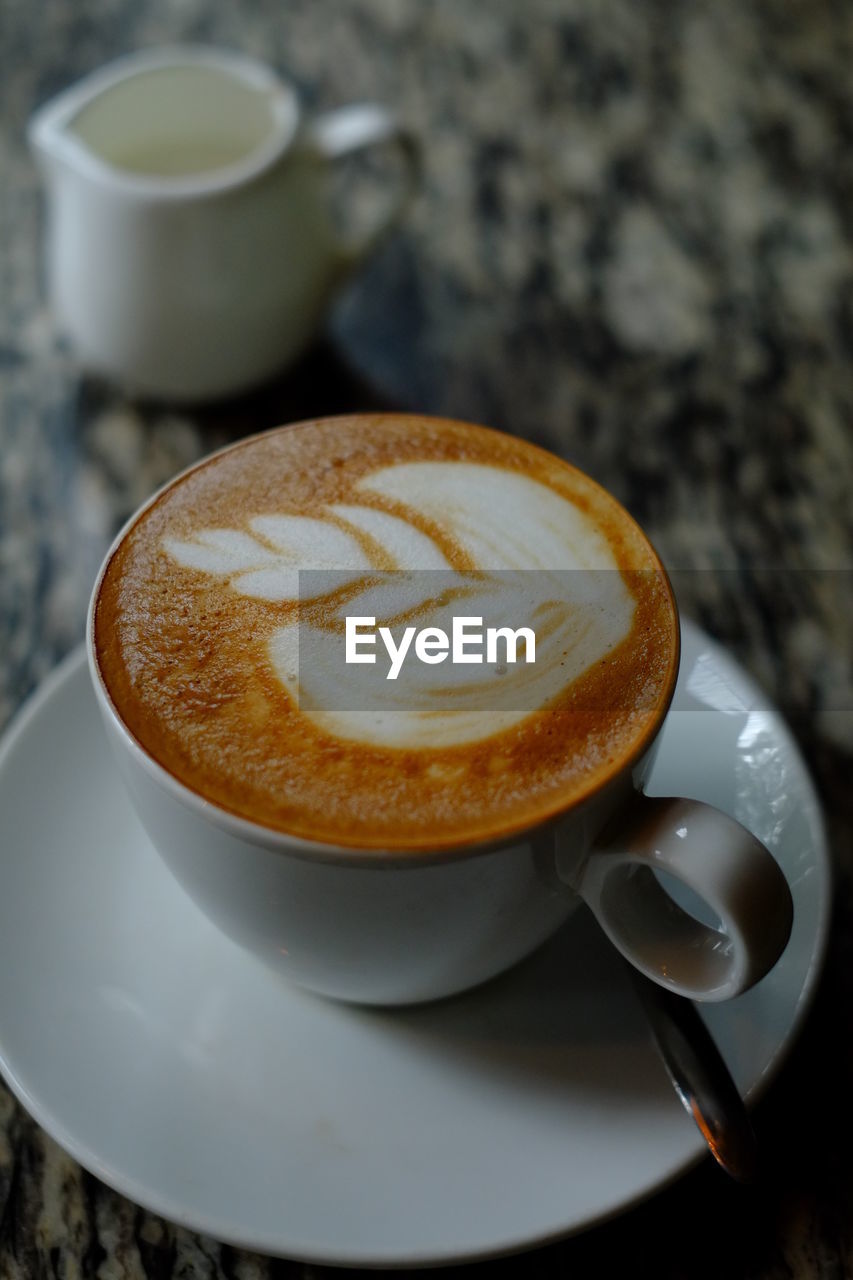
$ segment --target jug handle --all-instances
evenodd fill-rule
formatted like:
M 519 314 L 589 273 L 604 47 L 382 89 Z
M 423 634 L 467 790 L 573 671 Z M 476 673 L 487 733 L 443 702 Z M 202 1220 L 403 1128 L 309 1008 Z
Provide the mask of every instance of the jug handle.
M 359 236 L 341 241 L 340 246 L 342 275 L 348 274 L 369 256 L 402 219 L 419 184 L 421 173 L 421 147 L 418 138 L 389 110 L 378 104 L 365 103 L 350 105 L 318 117 L 309 124 L 303 143 L 325 163 L 331 164 L 378 146 L 390 146 L 398 149 L 402 159 L 402 169 L 396 189 L 387 208 L 374 226 Z

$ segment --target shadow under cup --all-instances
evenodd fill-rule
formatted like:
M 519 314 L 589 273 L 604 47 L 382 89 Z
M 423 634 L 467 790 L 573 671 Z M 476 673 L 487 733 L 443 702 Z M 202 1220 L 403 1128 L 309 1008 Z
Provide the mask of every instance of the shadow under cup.
M 665 586 L 668 633 L 666 652 L 655 657 L 663 676 L 627 751 L 615 756 L 570 792 L 515 822 L 500 820 L 454 842 L 452 831 L 398 843 L 346 833 L 339 839 L 316 838 L 238 813 L 188 785 L 147 747 L 128 724 L 105 680 L 102 649 L 108 629 L 97 619 L 105 577 L 139 523 L 179 486 L 217 460 L 264 440 L 258 436 L 192 468 L 161 491 L 119 534 L 94 587 L 86 631 L 90 673 L 107 733 L 137 812 L 152 841 L 178 881 L 215 924 L 290 981 L 318 993 L 349 1001 L 386 1005 L 425 1001 L 460 992 L 499 973 L 534 950 L 562 925 L 583 898 L 612 942 L 641 971 L 674 991 L 701 1000 L 724 1000 L 748 988 L 773 966 L 787 942 L 793 914 L 789 889 L 773 857 L 745 828 L 707 805 L 680 799 L 647 799 L 641 790 L 676 683 L 679 644 L 676 605 L 660 562 L 628 514 L 591 481 L 581 478 L 645 547 L 658 583 Z M 447 439 L 509 450 L 541 467 L 573 469 L 526 444 L 465 424 L 446 424 Z M 446 425 L 392 415 L 387 423 L 373 415 L 356 425 L 401 448 L 403 425 L 430 442 Z M 371 708 L 383 685 L 370 682 L 342 708 L 339 695 L 326 711 L 345 725 Z M 663 885 L 668 875 L 702 903 L 704 921 L 677 904 Z M 535 721 L 522 703 L 503 707 L 510 720 Z M 313 425 L 322 433 L 338 430 L 328 422 Z

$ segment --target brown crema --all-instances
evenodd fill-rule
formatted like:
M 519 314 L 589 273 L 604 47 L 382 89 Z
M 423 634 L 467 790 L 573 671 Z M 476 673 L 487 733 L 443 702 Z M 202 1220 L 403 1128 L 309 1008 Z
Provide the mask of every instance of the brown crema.
M 674 688 L 678 657 L 678 622 L 670 586 L 655 552 L 629 515 L 607 493 L 572 466 L 520 439 L 464 423 L 405 415 L 357 415 L 283 427 L 234 445 L 178 477 L 135 518 L 109 558 L 98 589 L 94 613 L 95 652 L 105 688 L 123 723 L 145 751 L 187 788 L 231 813 L 307 840 L 368 849 L 441 849 L 503 836 L 555 815 L 595 791 L 646 749 L 664 713 Z M 628 634 L 558 697 L 511 728 L 480 741 L 443 748 L 386 748 L 332 736 L 299 711 L 275 672 L 269 653 L 269 640 L 299 609 L 293 601 L 253 598 L 232 589 L 226 576 L 179 564 L 166 548 L 171 540 L 191 539 L 202 529 L 246 531 L 257 517 L 292 515 L 314 518 L 329 505 L 360 503 L 413 522 L 412 512 L 377 493 L 354 493 L 358 481 L 391 465 L 426 461 L 479 463 L 527 476 L 574 505 L 603 534 L 636 604 Z M 439 519 L 414 517 L 413 521 L 455 568 L 469 569 L 472 559 Z M 369 543 L 375 562 L 376 548 L 368 535 L 349 528 L 348 533 Z

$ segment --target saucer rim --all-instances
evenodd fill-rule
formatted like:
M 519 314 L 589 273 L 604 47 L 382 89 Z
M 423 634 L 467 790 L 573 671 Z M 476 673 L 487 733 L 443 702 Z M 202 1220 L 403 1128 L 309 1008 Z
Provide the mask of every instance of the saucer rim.
M 206 1235 L 231 1247 L 311 1264 L 354 1268 L 407 1269 L 492 1260 L 542 1248 L 600 1226 L 630 1211 L 673 1185 L 705 1158 L 707 1151 L 697 1132 L 695 1148 L 686 1158 L 627 1197 L 572 1224 L 482 1249 L 446 1250 L 435 1248 L 383 1253 L 374 1247 L 360 1251 L 352 1247 L 338 1254 L 318 1241 L 295 1250 L 280 1239 L 258 1233 L 246 1234 L 241 1228 L 225 1223 L 221 1217 L 188 1211 L 148 1185 L 105 1163 L 86 1143 L 72 1136 L 48 1105 L 42 1104 L 13 1071 L 0 1038 L 0 1073 L 15 1097 L 33 1119 L 78 1164 L 109 1187 L 146 1210 L 192 1232 Z M 814 822 L 813 858 L 820 871 L 820 891 L 817 897 L 817 923 L 812 939 L 810 963 L 801 986 L 790 1021 L 760 1075 L 746 1092 L 745 1100 L 751 1108 L 772 1084 L 794 1047 L 812 1007 L 826 959 L 833 894 L 833 874 L 824 816 L 818 792 L 803 753 L 781 713 L 765 696 L 738 660 L 695 623 L 682 618 L 681 626 L 718 660 L 736 668 L 741 687 L 772 710 L 774 734 L 792 753 L 798 767 L 798 792 L 811 804 Z M 60 689 L 87 671 L 86 644 L 79 644 L 62 659 L 24 702 L 0 736 L 0 774 L 35 720 L 44 712 Z

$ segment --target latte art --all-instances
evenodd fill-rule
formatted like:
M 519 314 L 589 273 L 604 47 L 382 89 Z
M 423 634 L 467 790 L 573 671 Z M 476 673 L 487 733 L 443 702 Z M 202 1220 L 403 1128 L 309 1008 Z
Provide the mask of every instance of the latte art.
M 162 545 L 181 566 L 221 577 L 235 593 L 291 606 L 327 598 L 327 608 L 306 622 L 293 619 L 274 631 L 268 642 L 269 660 L 284 689 L 304 713 L 328 734 L 373 745 L 425 749 L 470 743 L 504 731 L 545 706 L 628 636 L 636 604 L 620 574 L 612 551 L 592 521 L 567 499 L 530 477 L 475 463 L 423 462 L 388 466 L 359 480 L 354 489 L 396 504 L 398 515 L 371 505 L 333 504 L 311 517 L 288 514 L 249 516 L 247 529 L 201 528 L 187 542 L 166 536 Z M 495 627 L 524 625 L 519 616 L 538 621 L 546 640 L 534 671 L 495 672 L 496 668 L 421 670 L 392 690 L 371 684 L 370 709 L 354 706 L 351 688 L 358 675 L 340 661 L 340 646 L 322 645 L 323 633 L 340 634 L 348 614 L 375 616 L 379 625 L 414 617 L 446 631 L 464 599 L 465 613 L 494 620 Z M 444 552 L 421 526 L 423 520 L 438 524 L 456 546 L 455 560 L 480 571 L 517 571 L 468 575 L 452 570 Z M 377 585 L 371 570 L 408 570 Z M 300 648 L 313 656 L 300 663 Z M 445 569 L 437 578 L 425 570 Z M 515 522 L 507 529 L 507 512 Z
M 95 644 L 105 684 L 122 718 L 144 747 L 188 786 L 236 813 L 314 839 L 406 847 L 470 839 L 535 819 L 581 795 L 640 746 L 671 689 L 677 653 L 676 619 L 666 578 L 641 532 L 611 498 L 571 467 L 520 441 L 465 424 L 394 416 L 330 420 L 272 432 L 216 455 L 171 485 L 136 520 L 106 568 L 95 612 Z M 409 628 L 450 631 L 459 614 L 481 618 L 484 627 L 535 628 L 536 663 L 407 664 L 393 681 L 343 661 L 347 617 L 370 616 L 391 635 Z

